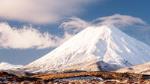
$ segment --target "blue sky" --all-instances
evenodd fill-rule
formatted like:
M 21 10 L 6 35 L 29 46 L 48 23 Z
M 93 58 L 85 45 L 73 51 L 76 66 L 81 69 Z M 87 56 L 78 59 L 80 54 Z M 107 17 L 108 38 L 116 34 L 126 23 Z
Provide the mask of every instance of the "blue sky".
M 136 17 L 141 19 L 148 24 L 150 24 L 150 10 L 149 12 L 150 5 L 150 1 L 148 0 L 82 0 L 84 1 L 76 0 L 63 0 L 63 2 L 62 2 L 55 0 L 37 0 L 37 2 L 36 2 L 32 0 L 24 0 L 21 2 L 18 0 L 1 0 L 0 3 L 1 7 L 0 8 L 0 56 L 0 62 L 8 62 L 14 64 L 27 64 L 36 59 L 44 55 L 52 50 L 66 40 L 66 37 L 63 37 L 64 33 L 65 33 L 64 29 L 59 27 L 62 22 L 63 24 L 63 22 L 71 17 L 75 17 L 80 18 L 86 21 L 91 21 L 101 17 L 110 16 L 115 14 L 126 15 Z M 146 27 L 143 28 L 134 26 L 136 28 L 132 28 L 128 27 L 129 28 L 122 29 L 123 31 L 131 36 L 148 44 L 150 44 L 150 29 Z M 23 39 L 24 43 L 26 41 L 32 41 L 27 44 L 20 43 Z M 18 36 L 16 35 L 20 35 L 19 39 L 17 41 L 19 42 L 16 42 L 15 36 Z M 33 41 L 28 39 L 24 40 L 28 37 L 35 39 Z M 53 39 L 57 42 L 53 44 Z M 2 38 L 2 35 L 6 37 L 6 38 Z M 40 40 L 40 43 L 37 43 L 38 40 Z M 20 29 L 25 29 L 23 30 L 17 31 Z M 47 32 L 48 36 L 44 33 Z M 3 35 L 3 32 L 5 32 L 5 35 Z M 48 41 L 52 41 L 49 44 Z M 49 38 L 49 35 L 51 39 L 46 39 Z M 13 42 L 9 42 L 9 41 L 9 40 Z M 7 38 L 8 35 L 9 38 Z M 4 29 L 9 29 L 7 30 Z

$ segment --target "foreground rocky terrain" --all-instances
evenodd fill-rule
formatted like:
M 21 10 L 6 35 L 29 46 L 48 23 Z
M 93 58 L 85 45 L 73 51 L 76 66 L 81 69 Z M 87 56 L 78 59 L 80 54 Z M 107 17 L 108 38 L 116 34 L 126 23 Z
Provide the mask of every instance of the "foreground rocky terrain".
M 150 75 L 135 74 L 131 73 L 123 73 L 107 72 L 103 72 L 97 71 L 99 72 L 71 72 L 57 73 L 53 73 L 45 74 L 41 73 L 37 74 L 29 74 L 29 73 L 23 76 L 10 73 L 6 72 L 0 72 L 0 84 L 150 84 Z

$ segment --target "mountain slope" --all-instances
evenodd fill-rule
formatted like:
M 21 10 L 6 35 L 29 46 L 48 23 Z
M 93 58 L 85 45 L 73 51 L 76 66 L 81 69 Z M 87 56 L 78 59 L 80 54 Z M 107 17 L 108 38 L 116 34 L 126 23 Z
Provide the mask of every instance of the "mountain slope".
M 146 63 L 143 64 L 137 65 L 130 67 L 122 68 L 116 71 L 117 72 L 128 72 L 137 73 L 146 74 L 150 75 L 150 62 Z
M 93 26 L 87 28 L 79 33 L 63 44 L 51 52 L 26 66 L 26 68 L 33 70 L 40 71 L 46 71 L 57 70 L 55 71 L 64 70 L 81 70 L 92 71 L 104 69 L 106 70 L 111 69 L 119 69 L 117 68 L 141 64 L 150 61 L 150 47 L 147 45 L 127 35 L 118 29 L 113 27 L 103 26 L 96 26 L 98 27 Z

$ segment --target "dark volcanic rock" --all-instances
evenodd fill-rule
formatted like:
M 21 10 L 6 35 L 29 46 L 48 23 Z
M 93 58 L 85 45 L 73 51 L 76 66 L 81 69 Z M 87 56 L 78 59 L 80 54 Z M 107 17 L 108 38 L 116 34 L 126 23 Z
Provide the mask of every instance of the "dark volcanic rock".
M 21 77 L 16 75 L 5 72 L 0 72 L 0 84 L 55 84 L 73 84 L 96 84 L 100 83 L 105 84 L 150 84 L 150 77 L 149 75 L 145 75 L 129 73 L 123 73 L 107 72 L 102 72 L 98 71 L 96 72 L 76 72 L 62 73 L 58 73 L 44 74 L 40 74 L 24 76 Z

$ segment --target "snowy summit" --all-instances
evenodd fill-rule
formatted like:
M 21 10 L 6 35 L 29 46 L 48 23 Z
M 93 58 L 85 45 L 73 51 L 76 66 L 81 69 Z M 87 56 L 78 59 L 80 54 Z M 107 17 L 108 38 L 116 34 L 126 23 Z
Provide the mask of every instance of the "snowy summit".
M 87 28 L 80 32 L 76 35 L 51 52 L 26 66 L 26 68 L 31 69 L 29 70 L 34 71 L 41 72 L 57 70 L 55 71 L 74 70 L 82 70 L 89 71 L 108 70 L 113 70 L 118 69 L 123 67 L 134 66 L 132 65 L 142 64 L 150 61 L 150 47 L 147 45 L 129 36 L 117 28 L 113 27 L 105 26 L 92 26 Z

